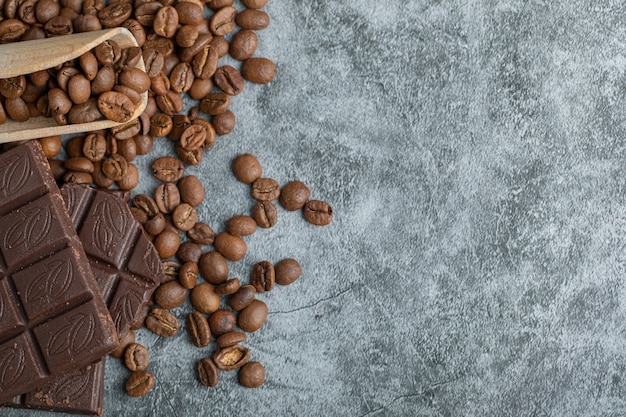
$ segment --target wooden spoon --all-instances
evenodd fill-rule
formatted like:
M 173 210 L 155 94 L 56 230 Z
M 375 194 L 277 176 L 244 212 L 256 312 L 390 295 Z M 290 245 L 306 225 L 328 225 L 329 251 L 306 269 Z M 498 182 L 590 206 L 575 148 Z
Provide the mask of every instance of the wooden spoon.
M 45 69 L 51 68 L 78 57 L 91 50 L 98 45 L 108 40 L 112 40 L 119 44 L 122 49 L 134 46 L 138 46 L 135 37 L 125 28 L 114 28 L 103 30 L 55 37 L 0 45 L 0 79 L 24 74 L 25 75 Z M 61 125 L 57 124 L 53 118 L 40 116 L 31 118 L 24 122 L 16 122 L 8 118 L 4 124 L 0 124 L 0 144 L 3 143 L 51 136 L 93 131 L 110 128 L 122 124 L 105 119 L 88 123 Z M 142 100 L 137 107 L 131 120 L 136 118 L 145 110 L 148 96 L 147 92 L 142 94 Z M 144 59 L 140 59 L 136 67 L 145 71 Z

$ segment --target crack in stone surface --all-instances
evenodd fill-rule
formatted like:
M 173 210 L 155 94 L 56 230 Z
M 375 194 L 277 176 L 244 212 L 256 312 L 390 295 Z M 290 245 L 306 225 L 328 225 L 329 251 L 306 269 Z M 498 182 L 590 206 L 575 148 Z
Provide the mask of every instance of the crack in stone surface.
M 355 284 L 333 295 L 319 300 L 311 304 L 303 306 L 288 310 L 269 311 L 268 315 L 279 314 L 286 314 L 314 307 L 319 304 L 339 297 L 346 293 L 351 291 L 364 285 L 362 284 Z

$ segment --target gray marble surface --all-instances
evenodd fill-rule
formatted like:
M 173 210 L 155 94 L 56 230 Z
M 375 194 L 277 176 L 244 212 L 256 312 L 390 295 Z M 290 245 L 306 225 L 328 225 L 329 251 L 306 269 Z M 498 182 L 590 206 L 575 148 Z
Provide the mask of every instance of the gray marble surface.
M 248 187 L 235 181 L 229 162 L 243 151 L 257 155 L 267 175 L 283 184 L 296 178 L 309 184 L 313 197 L 331 202 L 336 213 L 333 224 L 322 228 L 307 224 L 300 214 L 279 210 L 279 225 L 247 238 L 248 253 L 242 261 L 231 264 L 231 275 L 246 280 L 254 262 L 295 257 L 305 270 L 298 282 L 260 296 L 271 309 L 267 323 L 245 343 L 268 370 L 266 383 L 255 391 L 238 386 L 236 373 L 222 373 L 219 385 L 211 390 L 197 384 L 194 363 L 214 350 L 193 348 L 184 331 L 172 339 L 160 339 L 143 329 L 137 339 L 149 348 L 157 384 L 152 393 L 138 400 L 124 395 L 123 385 L 128 373 L 119 361 L 108 360 L 106 379 L 105 416 L 617 416 L 626 415 L 626 287 L 623 282 L 626 265 L 625 147 L 626 12 L 621 1 L 460 1 L 273 1 L 265 8 L 273 22 L 260 36 L 258 55 L 273 59 L 279 68 L 275 81 L 265 86 L 248 85 L 231 105 L 238 118 L 237 130 L 207 151 L 202 165 L 187 171 L 203 178 L 208 196 L 199 216 L 220 232 L 231 215 L 249 212 L 252 205 Z M 172 152 L 172 144 L 161 140 L 152 155 L 139 161 L 142 174 L 156 156 Z M 46 416 L 50 414 L 2 410 L 0 416 Z M 156 184 L 144 174 L 140 190 L 151 192 Z M 187 303 L 175 311 L 181 319 L 192 309 Z

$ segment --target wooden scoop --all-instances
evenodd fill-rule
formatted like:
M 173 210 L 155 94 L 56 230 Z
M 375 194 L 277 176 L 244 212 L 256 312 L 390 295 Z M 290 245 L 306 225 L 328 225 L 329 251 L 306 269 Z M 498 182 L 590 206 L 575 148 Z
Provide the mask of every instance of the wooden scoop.
M 0 45 L 0 79 L 24 74 L 28 74 L 57 66 L 80 56 L 107 40 L 112 40 L 119 44 L 122 49 L 134 46 L 138 46 L 135 37 L 125 28 L 115 28 L 69 35 Z M 88 123 L 60 125 L 52 118 L 40 116 L 30 118 L 25 122 L 18 122 L 8 119 L 5 123 L 0 125 L 0 144 L 3 143 L 51 136 L 93 131 L 110 128 L 122 124 L 105 119 Z M 142 94 L 142 100 L 137 107 L 131 120 L 137 118 L 144 110 L 147 104 L 148 92 Z M 145 71 L 144 59 L 140 59 L 136 67 Z

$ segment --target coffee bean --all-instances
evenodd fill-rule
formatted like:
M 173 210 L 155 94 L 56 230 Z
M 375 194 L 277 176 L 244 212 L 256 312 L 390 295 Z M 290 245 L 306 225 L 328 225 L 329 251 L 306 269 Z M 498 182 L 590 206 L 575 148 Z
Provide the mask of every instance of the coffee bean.
M 251 30 L 260 30 L 264 29 L 268 27 L 270 23 L 270 18 L 268 14 L 262 11 L 249 9 L 241 12 L 236 16 L 236 22 L 241 28 Z
M 154 161 L 152 165 L 153 175 L 158 179 L 164 182 L 176 182 L 183 176 L 184 172 L 184 167 L 179 159 L 171 157 L 160 157 Z
M 106 151 L 106 137 L 101 133 L 89 133 L 85 138 L 83 142 L 82 152 L 84 156 L 92 162 L 96 162 L 101 160 L 104 158 Z
M 252 184 L 252 195 L 256 200 L 263 201 L 272 201 L 278 198 L 280 194 L 280 188 L 278 183 L 276 180 L 269 178 L 257 178 Z
M 214 232 L 211 227 L 207 224 L 202 222 L 197 222 L 191 230 L 187 231 L 188 236 L 192 241 L 201 245 L 209 245 L 213 244 L 214 238 Z
M 150 78 L 145 72 L 138 68 L 130 68 L 119 73 L 118 78 L 118 82 L 122 85 L 126 86 L 133 89 L 138 93 L 141 94 L 147 91 L 151 84 Z
M 229 51 L 229 43 L 227 39 L 223 36 L 214 36 L 211 42 L 210 43 L 211 47 L 215 48 L 218 54 L 218 57 L 221 58 L 227 55 Z
M 268 1 L 269 0 L 242 0 L 242 3 L 249 9 L 259 9 L 267 5 Z
M 143 370 L 147 369 L 149 362 L 149 353 L 147 349 L 143 345 L 136 343 L 130 343 L 126 348 L 124 352 L 124 363 L 127 368 L 131 371 L 136 371 Z
M 176 255 L 179 260 L 184 263 L 189 262 L 198 263 L 202 255 L 202 250 L 201 246 L 196 243 L 190 241 L 182 243 Z
M 135 397 L 139 397 L 145 395 L 151 391 L 154 387 L 155 379 L 153 374 L 146 370 L 142 370 L 133 372 L 127 380 L 125 384 L 125 388 L 126 392 L 129 396 Z
M 239 278 L 232 278 L 221 284 L 216 287 L 215 290 L 218 294 L 223 295 L 230 295 L 236 293 L 239 289 L 241 284 Z
M 166 222 L 165 218 L 162 213 L 158 213 L 146 220 L 143 224 L 144 230 L 151 236 L 157 236 L 165 230 Z
M 85 103 L 73 106 L 67 115 L 68 122 L 73 124 L 88 123 L 98 120 L 103 118 L 103 114 L 99 111 L 98 103 L 96 99 L 92 98 Z
M 213 77 L 215 85 L 227 94 L 231 96 L 237 95 L 243 91 L 244 87 L 244 80 L 238 70 L 228 64 L 217 69 Z
M 220 114 L 224 112 L 229 109 L 230 103 L 230 96 L 224 93 L 211 93 L 204 97 L 201 101 L 199 107 L 201 111 L 208 115 L 216 115 Z
M 260 386 L 264 383 L 265 379 L 265 369 L 260 362 L 253 361 L 247 363 L 241 367 L 238 373 L 238 379 L 241 385 L 247 388 L 256 388 Z
M 183 25 L 200 25 L 203 21 L 203 9 L 201 6 L 202 3 L 196 3 L 188 1 L 178 1 L 175 6 L 179 19 L 179 23 Z
M 118 123 L 124 123 L 129 121 L 132 117 L 135 111 L 135 106 L 129 97 L 124 94 L 114 91 L 106 91 L 97 98 L 98 108 L 103 115 L 108 119 Z
M 193 262 L 185 262 L 180 268 L 178 277 L 179 281 L 183 287 L 188 289 L 192 289 L 196 286 L 199 269 L 197 263 Z
M 270 291 L 273 289 L 275 281 L 275 272 L 274 267 L 272 263 L 268 261 L 262 261 L 254 264 L 251 274 L 251 283 L 255 288 L 258 293 L 262 293 L 266 291 Z
M 168 115 L 161 113 L 156 114 L 150 118 L 150 135 L 158 137 L 162 137 L 168 135 L 172 129 L 172 118 Z
M 18 75 L 18 76 L 2 79 L 0 79 L 0 94 L 6 98 L 16 98 L 22 96 L 23 93 L 26 87 L 26 77 L 23 75 Z
M 111 40 L 107 40 L 96 46 L 93 51 L 98 61 L 103 65 L 112 65 L 116 63 L 121 57 L 121 47 L 115 41 Z
M 211 387 L 215 387 L 219 380 L 219 374 L 216 366 L 212 359 L 208 358 L 204 358 L 197 362 L 197 371 L 198 379 L 201 384 L 205 386 Z
M 60 136 L 50 136 L 39 139 L 41 146 L 46 158 L 51 159 L 57 156 L 60 152 L 62 148 L 62 142 Z
M 141 4 L 138 4 L 135 9 L 135 18 L 142 26 L 147 27 L 152 27 L 155 19 L 156 14 L 163 5 L 161 2 L 150 2 L 152 1 Z M 144 45 L 151 45 L 147 41 Z
M 242 61 L 252 57 L 258 46 L 258 38 L 255 32 L 244 29 L 235 34 L 230 44 L 229 53 L 231 57 L 237 60 Z
M 230 233 L 222 232 L 216 236 L 214 243 L 215 249 L 226 258 L 232 261 L 237 261 L 242 259 L 245 255 L 247 250 L 247 246 L 244 240 L 240 237 L 231 235 Z
M 178 182 L 178 189 L 180 192 L 180 197 L 182 201 L 192 206 L 196 207 L 200 205 L 203 201 L 205 196 L 205 192 L 204 187 L 201 181 L 195 176 L 190 175 L 181 178 Z
M 80 14 L 71 21 L 74 27 L 75 32 L 79 33 L 97 31 L 102 29 L 102 25 L 96 15 L 88 14 Z
M 333 215 L 333 211 L 331 205 L 323 201 L 317 200 L 310 200 L 304 207 L 303 211 L 304 217 L 309 223 L 319 226 L 324 226 L 330 224 L 332 221 Z
M 153 22 L 153 29 L 156 34 L 163 37 L 168 38 L 173 38 L 175 34 L 178 27 L 179 21 L 178 13 L 176 9 L 172 6 L 166 6 L 159 9 L 155 15 Z
M 294 259 L 290 258 L 286 258 L 277 263 L 274 268 L 275 270 L 275 282 L 280 285 L 289 285 L 296 281 L 301 275 L 302 271 L 300 264 Z
M 116 76 L 114 69 L 110 66 L 102 66 L 98 71 L 95 78 L 91 82 L 91 89 L 92 95 L 98 95 L 105 92 L 112 90 L 115 84 Z
M 176 154 L 185 164 L 194 166 L 200 164 L 203 158 L 203 150 L 199 149 L 191 151 L 186 150 L 179 145 L 176 148 Z
M 41 0 L 36 3 L 35 10 L 35 14 L 36 18 L 39 23 L 44 24 L 48 22 L 52 18 L 58 15 L 60 11 L 60 7 L 58 2 L 54 0 Z
M 218 347 L 222 348 L 223 347 L 227 347 L 236 345 L 246 340 L 247 336 L 244 332 L 232 331 L 231 332 L 225 333 L 221 335 L 216 339 L 216 343 Z
M 165 309 L 172 309 L 178 307 L 183 304 L 187 297 L 187 289 L 180 284 L 176 279 L 159 286 L 154 293 L 154 300 L 156 305 Z
M 169 91 L 164 95 L 157 95 L 156 102 L 158 107 L 162 112 L 171 116 L 178 113 L 182 111 L 183 107 L 183 102 L 181 96 L 177 93 L 173 91 Z
M 277 222 L 277 210 L 274 204 L 270 201 L 258 201 L 253 207 L 253 217 L 259 227 L 264 228 L 269 228 L 274 226 Z
M 195 78 L 192 84 L 191 88 L 188 93 L 191 98 L 195 100 L 201 100 L 207 96 L 212 90 L 214 85 L 212 79 L 207 79 Z
M 166 259 L 171 257 L 175 255 L 180 245 L 180 238 L 179 233 L 166 229 L 158 235 L 154 241 L 154 245 L 157 251 L 162 259 Z
M 251 216 L 240 215 L 239 216 L 235 216 L 230 219 L 227 224 L 228 231 L 231 235 L 236 236 L 247 236 L 253 234 L 256 230 L 257 225 L 255 220 Z
M 122 23 L 121 26 L 129 30 L 134 37 L 137 42 L 139 48 L 141 48 L 144 44 L 146 40 L 146 35 L 145 31 L 142 26 L 137 20 L 133 19 L 128 19 Z
M 220 114 L 213 116 L 211 123 L 213 124 L 216 134 L 221 136 L 226 135 L 233 131 L 235 127 L 236 123 L 236 119 L 234 113 L 230 109 Z
M 184 130 L 181 135 L 180 140 L 180 144 L 185 150 L 192 151 L 199 149 L 203 146 L 206 140 L 207 132 L 205 128 L 201 125 L 197 124 L 192 124 Z
M 209 324 L 207 320 L 201 312 L 194 311 L 189 314 L 187 321 L 187 327 L 190 339 L 195 346 L 199 348 L 206 347 L 210 342 L 211 336 L 211 332 Z
M 190 301 L 193 307 L 200 312 L 205 314 L 209 314 L 219 309 L 220 303 L 220 297 L 215 291 L 213 286 L 208 283 L 201 283 L 191 290 L 190 297 Z
M 152 150 L 153 144 L 153 137 L 148 134 L 141 134 L 134 137 L 133 139 L 136 145 L 137 153 L 139 155 L 146 155 Z
M 221 348 L 216 351 L 213 357 L 213 361 L 218 369 L 225 371 L 233 370 L 242 367 L 249 359 L 250 353 L 249 349 L 240 345 L 232 346 Z
M 247 332 L 255 332 L 263 325 L 267 317 L 268 311 L 267 305 L 262 300 L 254 299 L 249 305 L 239 312 L 237 320 L 239 328 Z
M 232 167 L 233 172 L 236 178 L 243 183 L 250 184 L 262 176 L 262 167 L 258 160 L 254 155 L 246 153 L 238 156 L 233 160 Z
M 111 179 L 105 176 L 102 170 L 102 161 L 98 161 L 94 163 L 94 171 L 92 174 L 93 179 L 93 183 L 99 187 L 103 188 L 107 188 L 113 185 L 115 182 Z
M 149 313 L 145 321 L 145 326 L 150 330 L 159 336 L 164 337 L 172 337 L 178 332 L 179 326 L 178 320 L 170 311 L 160 308 L 153 308 Z
M 65 169 L 79 172 L 92 173 L 94 170 L 94 166 L 92 162 L 88 159 L 84 157 L 75 157 L 69 159 L 65 161 Z
M 194 55 L 192 62 L 192 68 L 194 75 L 198 78 L 205 80 L 209 80 L 213 75 L 217 69 L 219 57 L 217 49 L 209 44 Z
M 274 79 L 276 72 L 276 66 L 273 61 L 266 58 L 260 58 L 252 57 L 254 58 L 249 58 L 244 61 L 241 68 L 241 74 L 245 80 L 259 84 L 266 84 L 270 82 Z
M 200 272 L 207 282 L 218 285 L 225 282 L 228 277 L 229 268 L 225 258 L 220 252 L 211 251 L 202 255 L 199 262 L 199 268 Z
M 48 21 L 44 26 L 44 30 L 49 37 L 69 35 L 73 33 L 73 27 L 72 23 L 70 19 L 64 16 L 55 16 Z
M 214 10 L 218 10 L 224 7 L 231 6 L 233 5 L 234 1 L 235 0 L 212 0 L 207 4 L 210 9 Z
M 311 193 L 308 187 L 302 181 L 292 181 L 287 184 L 281 189 L 279 199 L 280 204 L 288 211 L 294 211 L 303 208 L 307 201 L 309 200 Z
M 118 142 L 118 148 L 117 152 L 122 156 L 129 162 L 133 161 L 136 157 L 137 153 L 136 147 L 136 143 L 132 140 L 123 140 Z
M 133 11 L 133 7 L 131 3 L 120 1 L 114 1 L 99 11 L 97 15 L 101 23 L 103 28 L 111 28 L 120 26 L 125 21 L 130 18 Z
M 192 229 L 196 222 L 198 217 L 196 209 L 192 206 L 186 203 L 182 203 L 176 207 L 172 214 L 172 219 L 175 227 L 182 231 L 188 231 Z
M 209 27 L 212 33 L 217 36 L 222 36 L 227 34 L 233 31 L 236 25 L 235 20 L 237 15 L 237 11 L 234 7 L 230 6 L 226 6 L 221 8 L 214 14 L 210 20 Z
M 164 260 L 162 263 L 165 274 L 165 282 L 169 282 L 178 279 L 181 266 L 179 262 L 175 260 Z
M 73 171 L 69 171 L 64 174 L 63 179 L 64 183 L 83 184 L 89 184 L 93 182 L 93 178 L 92 178 L 91 174 L 83 172 Z
M 102 171 L 106 177 L 112 180 L 117 181 L 121 180 L 126 174 L 128 170 L 128 164 L 124 157 L 118 154 L 113 154 L 102 163 Z
M 61 181 L 63 176 L 65 173 L 64 165 L 63 161 L 55 159 L 49 159 L 48 161 L 54 178 L 57 182 Z
M 155 197 L 154 199 L 159 209 L 163 213 L 169 213 L 173 212 L 176 207 L 180 204 L 181 198 L 178 187 L 172 183 L 166 183 L 158 185 L 155 191 Z
M 245 285 L 240 287 L 240 288 L 237 292 L 230 296 L 228 303 L 231 308 L 236 311 L 242 310 L 251 304 L 255 300 L 256 294 L 256 289 L 251 285 Z
M 18 122 L 24 122 L 28 120 L 30 116 L 28 108 L 25 102 L 20 96 L 16 98 L 9 98 L 5 99 L 5 105 L 4 103 L 6 113 L 10 119 L 14 120 Z
M 142 58 L 143 54 L 141 47 L 130 47 L 128 48 L 122 49 L 122 55 L 120 59 L 117 64 L 118 68 L 123 71 L 127 71 L 136 68 Z M 140 77 L 147 77 L 147 74 L 143 71 L 139 70 L 143 75 Z
M 132 201 L 133 206 L 138 208 L 145 212 L 148 217 L 152 217 L 159 213 L 159 208 L 157 204 L 152 197 L 145 194 L 139 194 L 132 198 L 134 199 Z
M 210 315 L 208 321 L 211 331 L 211 333 L 217 337 L 235 330 L 237 318 L 234 313 L 228 310 L 223 309 L 219 309 Z

